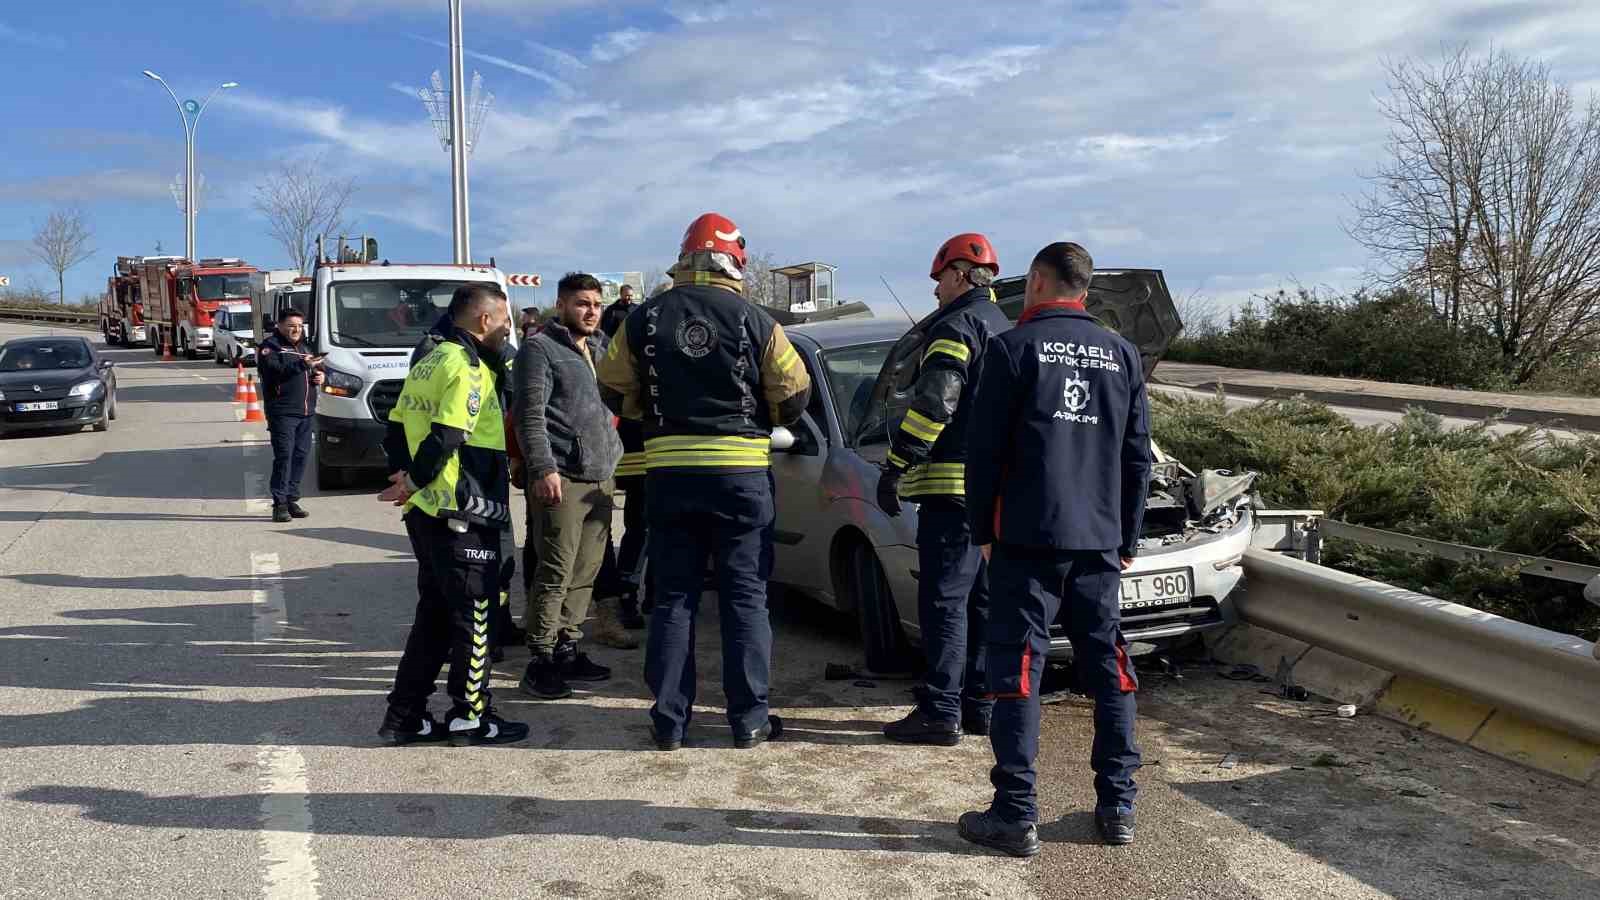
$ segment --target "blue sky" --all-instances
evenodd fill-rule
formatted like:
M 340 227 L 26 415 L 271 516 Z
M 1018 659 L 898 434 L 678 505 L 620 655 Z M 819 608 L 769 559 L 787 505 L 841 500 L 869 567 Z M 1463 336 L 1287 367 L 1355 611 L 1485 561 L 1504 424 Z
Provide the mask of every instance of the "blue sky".
M 1360 283 L 1368 259 L 1340 228 L 1367 172 L 1380 160 L 1385 127 L 1375 108 L 1384 57 L 1432 53 L 1457 42 L 1541 57 L 1584 95 L 1600 83 L 1600 10 L 1583 3 L 1440 2 L 1258 3 L 1231 0 L 1096 2 L 984 2 L 947 17 L 933 4 L 838 2 L 826 4 L 543 0 L 467 0 L 465 43 L 496 99 L 472 162 L 474 256 L 511 271 L 646 270 L 670 264 L 685 223 L 708 208 L 733 216 L 753 245 L 782 263 L 816 259 L 839 265 L 839 294 L 892 311 L 880 274 L 915 311 L 932 308 L 926 262 L 945 236 L 970 229 L 991 234 L 1009 275 L 1049 240 L 1078 239 L 1102 266 L 1159 266 L 1179 294 L 1195 293 L 1222 308 L 1291 282 L 1346 288 Z M 85 1 L 0 7 L 0 48 L 14 77 L 4 106 L 7 150 L 0 168 L 0 274 L 53 287 L 53 277 L 25 253 L 35 225 L 61 203 L 81 206 L 95 233 L 96 256 L 67 274 L 68 297 L 100 291 L 116 254 L 182 251 L 183 226 L 168 187 L 182 169 L 182 129 L 170 99 L 139 70 L 159 71 L 181 96 L 201 97 L 222 80 L 242 85 L 214 101 L 199 127 L 198 164 L 204 177 L 197 250 L 275 267 L 285 262 L 251 205 L 252 188 L 277 158 L 328 152 L 332 169 L 358 179 L 353 218 L 396 261 L 441 261 L 450 257 L 449 163 L 413 93 L 436 67 L 447 73 L 444 0 L 143 0 L 139 3 Z

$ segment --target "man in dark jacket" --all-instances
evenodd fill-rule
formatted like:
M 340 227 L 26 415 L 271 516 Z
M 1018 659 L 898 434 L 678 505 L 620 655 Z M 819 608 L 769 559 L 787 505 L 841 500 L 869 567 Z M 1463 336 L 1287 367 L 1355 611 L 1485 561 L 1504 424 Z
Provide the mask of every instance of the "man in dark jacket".
M 568 681 L 601 681 L 610 678 L 610 669 L 595 663 L 577 648 L 608 539 L 612 513 L 613 475 L 623 451 L 609 411 L 601 399 L 594 366 L 605 345 L 597 334 L 600 314 L 600 283 L 591 274 L 571 273 L 559 282 L 555 318 L 521 348 L 514 366 L 516 386 L 513 416 L 524 461 L 530 515 L 535 521 L 528 540 L 538 540 L 538 568 L 534 575 L 535 594 L 529 605 L 526 640 L 532 656 L 521 687 L 541 700 L 570 696 Z
M 279 316 L 274 333 L 263 341 L 257 352 L 263 392 L 264 408 L 274 456 L 270 483 L 273 522 L 287 522 L 294 518 L 304 518 L 309 515 L 299 504 L 301 482 L 310 448 L 318 388 L 324 381 L 323 358 L 311 354 L 305 339 L 304 316 L 299 310 L 287 309 Z
M 986 644 L 987 680 L 995 701 L 990 737 L 996 760 L 990 776 L 996 792 L 989 810 L 963 814 L 958 825 L 965 839 L 1023 857 L 1038 853 L 1035 769 L 1040 727 L 1040 686 L 1052 623 L 1060 621 L 1071 643 L 1079 683 L 1095 700 L 1091 767 L 1095 774 L 1097 828 L 1107 844 L 1128 844 L 1134 839 L 1134 771 L 1141 765 L 1134 739 L 1136 678 L 1120 628 L 1120 572 L 1130 566 L 1137 551 L 1152 464 L 1145 383 L 1139 351 L 1086 313 L 1085 301 L 1094 266 L 1088 253 L 1078 244 L 1059 242 L 1040 250 L 1029 270 L 1025 309 L 1015 328 L 990 340 L 979 377 L 965 471 L 972 537 L 989 559 L 994 603 Z
M 600 329 L 608 339 L 614 336 L 619 327 L 635 307 L 633 286 L 629 284 L 622 284 L 619 290 L 619 299 L 605 308 L 600 324 Z

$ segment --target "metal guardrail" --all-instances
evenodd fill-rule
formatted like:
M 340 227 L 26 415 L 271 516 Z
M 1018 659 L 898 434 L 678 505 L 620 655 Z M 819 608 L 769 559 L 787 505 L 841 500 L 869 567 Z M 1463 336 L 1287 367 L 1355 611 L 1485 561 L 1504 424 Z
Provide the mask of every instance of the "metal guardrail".
M 76 327 L 93 328 L 99 324 L 99 313 L 60 309 L 55 310 L 40 308 L 0 307 L 0 319 L 10 320 L 48 322 Z
M 1243 560 L 1249 588 L 1237 597 L 1238 612 L 1245 621 L 1392 672 L 1423 678 L 1568 733 L 1600 743 L 1600 648 L 1590 642 L 1261 549 L 1250 549 Z
M 1516 554 L 1418 537 L 1324 518 L 1320 524 L 1323 537 L 1337 538 L 1363 544 L 1457 561 L 1480 562 L 1498 566 L 1520 568 L 1524 574 L 1583 585 L 1600 584 L 1600 568 L 1553 559 Z

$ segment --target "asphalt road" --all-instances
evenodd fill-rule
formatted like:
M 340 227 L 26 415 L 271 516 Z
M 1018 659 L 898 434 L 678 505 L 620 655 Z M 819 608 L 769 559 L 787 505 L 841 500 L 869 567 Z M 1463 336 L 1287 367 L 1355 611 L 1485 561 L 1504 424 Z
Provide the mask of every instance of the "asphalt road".
M 1600 897 L 1600 840 L 1584 807 L 1594 796 L 1552 778 L 1374 719 L 1309 718 L 1317 704 L 1284 704 L 1197 667 L 1182 682 L 1147 674 L 1140 728 L 1145 751 L 1140 842 L 1129 849 L 1098 846 L 1088 818 L 1087 710 L 1078 700 L 1048 706 L 1042 788 L 1044 855 L 1026 863 L 978 851 L 955 836 L 955 817 L 987 802 L 988 743 L 971 738 L 953 750 L 886 746 L 878 728 L 905 708 L 906 683 L 824 681 L 824 664 L 857 659 L 851 626 L 803 601 L 775 601 L 775 708 L 790 723 L 787 740 L 740 753 L 719 727 L 718 648 L 711 622 L 701 628 L 702 707 L 692 744 L 674 755 L 649 750 L 641 651 L 593 650 L 619 673 L 613 681 L 552 704 L 517 694 L 523 652 L 495 668 L 496 705 L 534 727 L 527 744 L 494 748 L 380 748 L 374 734 L 414 605 L 414 566 L 396 513 L 364 490 L 306 497 L 312 518 L 280 526 L 268 521 L 262 429 L 238 423 L 230 372 L 203 362 L 159 363 L 148 350 L 116 350 L 121 415 L 108 431 L 0 439 L 0 846 L 0 897 L 817 897 Z M 0 322 L 0 338 L 43 330 Z

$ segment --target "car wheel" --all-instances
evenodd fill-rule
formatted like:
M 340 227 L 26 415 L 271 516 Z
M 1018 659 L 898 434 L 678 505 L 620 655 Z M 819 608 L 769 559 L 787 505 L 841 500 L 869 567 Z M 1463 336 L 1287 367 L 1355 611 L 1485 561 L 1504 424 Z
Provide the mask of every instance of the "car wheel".
M 115 420 L 117 417 L 117 411 L 116 396 L 114 388 L 113 389 L 110 398 L 107 415 L 108 420 Z
M 316 469 L 318 489 L 323 491 L 343 489 L 349 483 L 347 473 L 341 468 L 326 466 L 319 463 Z
M 909 671 L 915 665 L 892 596 L 892 590 L 875 553 L 868 544 L 860 543 L 850 553 L 850 575 L 855 596 L 857 615 L 863 643 L 866 667 L 870 672 L 897 673 Z

